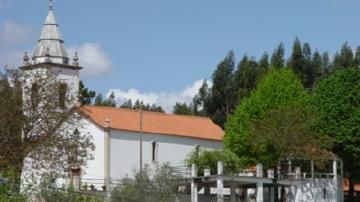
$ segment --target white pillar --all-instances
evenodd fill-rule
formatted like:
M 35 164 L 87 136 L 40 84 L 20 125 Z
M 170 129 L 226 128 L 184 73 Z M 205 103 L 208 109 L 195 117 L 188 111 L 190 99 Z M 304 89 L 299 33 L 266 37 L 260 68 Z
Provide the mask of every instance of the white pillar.
M 107 117 L 105 120 L 104 138 L 105 144 L 105 153 L 104 151 L 105 157 L 105 163 L 104 167 L 105 175 L 105 184 L 107 195 L 105 201 L 110 201 L 111 189 L 111 181 L 110 166 L 111 156 L 110 158 L 111 152 L 111 132 L 110 121 Z
M 314 176 L 314 161 L 311 161 L 311 177 L 313 180 Z
M 222 202 L 224 201 L 223 196 L 223 175 L 222 177 L 223 173 L 223 165 L 221 161 L 218 161 L 217 164 L 217 175 L 218 173 L 217 182 L 217 202 Z
M 198 196 L 197 183 L 195 182 L 195 178 L 197 175 L 197 169 L 195 164 L 192 165 L 191 174 L 191 178 L 192 176 L 191 183 L 191 202 L 198 202 Z
M 262 182 L 258 182 L 256 186 L 256 201 L 258 202 L 262 202 L 264 201 L 263 184 Z M 262 178 L 263 176 L 263 168 L 262 164 L 258 164 L 256 167 L 256 177 Z

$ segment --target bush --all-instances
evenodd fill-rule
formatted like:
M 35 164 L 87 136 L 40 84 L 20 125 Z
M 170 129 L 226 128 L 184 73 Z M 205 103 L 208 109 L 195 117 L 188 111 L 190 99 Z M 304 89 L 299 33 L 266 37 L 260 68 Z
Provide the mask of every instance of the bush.
M 222 160 L 223 164 L 224 174 L 231 174 L 237 172 L 241 168 L 240 165 L 240 161 L 237 155 L 229 150 L 211 150 L 201 149 L 198 151 L 194 151 L 190 153 L 188 157 L 185 161 L 187 165 L 192 166 L 190 165 L 195 164 L 197 167 L 198 172 L 198 176 L 202 176 L 204 173 L 204 169 L 210 169 L 211 174 L 217 174 L 217 162 Z
M 111 201 L 118 202 L 127 202 L 131 201 L 138 202 L 171 202 L 176 201 L 179 184 L 179 175 L 167 164 L 160 166 L 158 164 L 153 172 L 147 165 L 143 168 L 142 172 L 138 171 L 134 171 L 134 177 L 127 177 L 122 180 L 122 184 L 116 187 L 112 192 L 111 197 Z

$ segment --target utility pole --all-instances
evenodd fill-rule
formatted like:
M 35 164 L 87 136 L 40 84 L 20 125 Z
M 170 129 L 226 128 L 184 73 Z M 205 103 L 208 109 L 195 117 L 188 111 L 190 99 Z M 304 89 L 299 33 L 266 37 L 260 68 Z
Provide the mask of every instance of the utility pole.
M 140 136 L 140 172 L 142 172 L 143 168 L 143 113 L 141 108 L 141 106 L 139 110 L 140 116 L 139 130 Z

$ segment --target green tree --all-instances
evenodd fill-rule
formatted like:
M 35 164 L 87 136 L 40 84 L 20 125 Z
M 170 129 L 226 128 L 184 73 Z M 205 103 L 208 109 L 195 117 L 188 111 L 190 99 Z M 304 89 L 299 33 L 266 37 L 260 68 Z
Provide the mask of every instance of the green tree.
M 193 107 L 194 115 L 201 116 L 206 116 L 210 110 L 211 106 L 211 88 L 209 88 L 207 81 L 206 79 L 205 81 L 204 79 L 203 84 L 199 90 L 199 92 L 194 96 L 193 101 Z
M 97 95 L 95 99 L 95 106 L 102 106 L 103 101 L 103 97 L 101 93 Z
M 360 46 L 358 46 L 355 52 L 353 64 L 353 67 L 360 67 Z
M 237 100 L 238 102 L 242 100 L 243 98 L 248 96 L 252 90 L 256 87 L 256 83 L 258 75 L 258 65 L 254 58 L 248 59 L 247 55 L 245 55 L 240 62 L 234 74 L 235 79 L 234 80 L 235 87 L 234 90 L 236 90 L 237 94 Z
M 173 108 L 173 114 L 182 115 L 192 115 L 194 114 L 192 109 L 193 109 L 192 107 L 187 105 L 186 103 L 182 103 L 182 104 L 177 102 L 175 106 Z
M 259 74 L 260 76 L 264 74 L 268 71 L 270 65 L 269 62 L 269 57 L 268 53 L 265 52 L 262 56 L 258 63 L 259 69 Z
M 321 159 L 330 155 L 327 151 L 331 146 L 331 139 L 327 136 L 319 133 L 315 128 L 317 121 L 317 115 L 315 111 L 308 106 L 303 104 L 293 104 L 295 105 L 281 106 L 269 111 L 261 118 L 251 123 L 249 136 L 252 136 L 252 148 L 259 155 L 255 158 L 265 166 L 275 168 L 279 160 L 296 158 L 313 159 L 311 160 Z
M 179 174 L 172 168 L 167 164 L 162 165 L 157 165 L 153 172 L 147 164 L 143 169 L 142 172 L 136 170 L 133 175 L 135 177 L 127 177 L 123 179 L 121 185 L 119 185 L 112 191 L 111 196 L 111 201 L 118 202 L 126 202 L 130 201 L 143 202 L 151 202 L 155 201 L 160 202 L 171 202 L 176 201 L 178 192 L 179 184 Z
M 80 133 L 75 133 L 76 130 L 80 131 L 83 126 L 79 121 L 79 117 L 75 112 L 75 107 L 66 107 L 59 110 L 59 103 L 53 100 L 58 100 L 59 84 L 55 77 L 49 72 L 39 74 L 13 70 L 9 70 L 0 75 L 0 138 L 0 165 L 1 171 L 5 170 L 15 186 L 20 186 L 20 176 L 22 181 L 30 183 L 33 178 L 29 172 L 23 172 L 25 165 L 27 169 L 35 171 L 47 172 L 53 170 L 60 175 L 66 173 L 69 163 L 75 163 L 80 166 L 85 165 L 87 159 L 91 158 L 91 152 L 95 149 L 88 134 Z M 69 103 L 76 98 L 67 93 L 64 102 Z M 73 161 L 75 149 L 80 151 L 76 157 L 76 162 Z M 31 164 L 24 164 L 26 158 L 31 160 Z M 19 187 L 13 187 L 16 192 Z
M 313 74 L 312 76 L 313 78 L 311 82 L 312 83 L 311 88 L 313 88 L 317 82 L 319 82 L 323 74 L 322 64 L 323 66 L 322 58 L 319 52 L 317 51 L 315 51 L 312 58 L 311 65 L 313 70 Z
M 354 62 L 353 58 L 354 56 L 353 52 L 351 48 L 348 44 L 347 41 L 346 44 L 345 42 L 341 48 L 340 54 L 338 53 L 335 54 L 334 61 L 334 67 L 337 68 L 347 68 L 353 66 Z
M 304 65 L 305 61 L 304 56 L 302 50 L 302 46 L 298 38 L 296 38 L 293 45 L 292 56 L 291 54 L 290 63 L 291 67 L 292 67 L 297 75 L 302 79 L 303 79 Z
M 257 153 L 253 151 L 251 144 L 252 138 L 250 134 L 250 129 L 251 123 L 255 120 L 263 118 L 266 113 L 272 109 L 282 106 L 286 106 L 292 104 L 304 102 L 307 100 L 308 96 L 297 76 L 290 70 L 286 68 L 279 70 L 273 69 L 269 71 L 266 77 L 260 81 L 255 91 L 251 93 L 250 97 L 246 98 L 238 105 L 234 114 L 230 116 L 225 128 L 225 135 L 224 139 L 225 147 L 235 153 L 240 157 L 242 165 L 252 165 L 257 163 L 259 159 Z
M 236 101 L 235 93 L 233 88 L 234 86 L 233 72 L 235 64 L 234 53 L 230 51 L 223 61 L 222 60 L 213 74 L 212 79 L 213 85 L 211 89 L 211 96 L 208 105 L 207 109 L 207 113 L 215 123 L 222 127 L 227 120 L 228 115 L 231 113 Z
M 133 100 L 129 99 L 121 105 L 120 108 L 132 109 L 133 107 L 132 101 Z
M 102 102 L 102 106 L 115 107 L 116 105 L 115 96 L 114 92 L 112 92 L 107 99 Z
M 270 66 L 276 68 L 280 68 L 284 67 L 285 63 L 284 55 L 285 53 L 284 45 L 285 44 L 281 43 L 279 45 L 274 51 L 271 57 L 271 59 Z
M 92 103 L 93 98 L 94 98 L 96 93 L 94 92 L 96 91 L 92 91 L 85 87 L 84 83 L 81 80 L 79 83 L 79 101 L 81 104 L 82 105 L 88 105 Z
M 319 127 L 323 133 L 327 134 L 336 140 L 333 148 L 333 152 L 340 156 L 344 162 L 344 172 L 350 181 L 350 195 L 354 194 L 354 181 L 360 180 L 360 129 L 360 70 L 357 68 L 350 68 L 343 70 L 338 70 L 327 78 L 321 81 L 315 90 L 312 100 L 313 105 L 318 109 L 321 115 Z
M 323 76 L 324 76 L 328 75 L 331 71 L 331 63 L 330 61 L 328 52 L 324 52 L 322 55 L 322 66 Z
M 190 153 L 185 161 L 185 162 L 189 167 L 193 164 L 195 164 L 197 168 L 198 172 L 198 176 L 203 176 L 204 169 L 210 169 L 211 174 L 216 174 L 217 172 L 217 164 L 218 160 L 223 162 L 224 170 L 224 174 L 233 174 L 237 172 L 241 169 L 238 156 L 234 153 L 229 150 L 210 150 L 204 149 L 198 148 L 200 149 L 196 149 Z

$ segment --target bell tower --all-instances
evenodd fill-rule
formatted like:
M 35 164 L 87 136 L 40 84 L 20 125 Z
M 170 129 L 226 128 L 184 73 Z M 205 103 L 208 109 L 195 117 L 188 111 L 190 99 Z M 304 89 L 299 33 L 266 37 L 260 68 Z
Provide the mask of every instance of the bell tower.
M 49 0 L 48 13 L 46 18 L 38 41 L 30 60 L 28 53 L 25 52 L 23 59 L 23 65 L 19 68 L 27 75 L 36 75 L 43 74 L 50 75 L 55 78 L 55 81 L 59 83 L 59 92 L 55 92 L 54 95 L 62 96 L 66 95 L 72 98 L 70 102 L 66 103 L 66 107 L 72 107 L 78 105 L 79 77 L 79 72 L 82 68 L 79 64 L 79 58 L 76 52 L 71 62 L 64 45 L 64 41 L 60 32 L 59 25 L 56 20 L 53 9 L 52 1 Z M 35 80 L 30 78 L 25 80 L 24 85 L 31 89 L 34 84 Z

